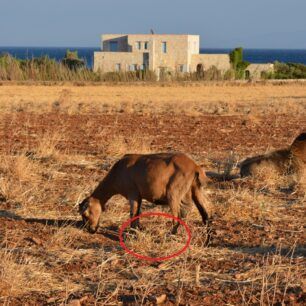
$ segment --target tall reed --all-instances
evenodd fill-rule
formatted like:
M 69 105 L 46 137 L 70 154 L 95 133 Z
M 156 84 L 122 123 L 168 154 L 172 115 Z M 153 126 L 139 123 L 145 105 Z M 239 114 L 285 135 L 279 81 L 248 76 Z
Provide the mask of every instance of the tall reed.
M 223 74 L 214 66 L 205 71 L 202 75 L 196 72 L 192 73 L 166 72 L 164 73 L 158 78 L 155 72 L 148 70 L 142 71 L 140 70 L 136 71 L 104 72 L 99 70 L 95 72 L 91 69 L 84 66 L 83 67 L 73 68 L 63 62 L 59 62 L 46 56 L 24 60 L 18 59 L 8 54 L 0 55 L 0 80 L 5 81 L 69 81 L 112 82 L 128 82 L 147 81 L 154 82 L 159 80 L 162 81 L 203 81 L 232 79 L 233 78 L 228 76 L 233 74 L 227 73 Z

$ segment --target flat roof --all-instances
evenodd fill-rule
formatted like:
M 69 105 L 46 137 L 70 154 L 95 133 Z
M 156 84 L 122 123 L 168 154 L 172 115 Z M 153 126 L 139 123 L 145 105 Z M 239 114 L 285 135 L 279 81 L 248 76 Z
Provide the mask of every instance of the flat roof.
M 118 35 L 127 36 L 141 36 L 139 35 L 144 36 L 148 35 L 161 36 L 201 36 L 198 34 L 159 34 L 153 33 L 155 34 L 150 33 L 144 34 L 126 34 L 122 33 L 124 34 L 116 33 L 118 34 L 112 33 L 105 33 L 100 35 L 116 35 L 120 36 Z

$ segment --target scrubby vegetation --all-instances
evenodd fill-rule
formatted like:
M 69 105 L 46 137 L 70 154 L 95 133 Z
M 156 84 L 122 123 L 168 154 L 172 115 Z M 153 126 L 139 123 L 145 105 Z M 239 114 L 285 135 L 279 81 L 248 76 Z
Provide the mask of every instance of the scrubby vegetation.
M 123 82 L 144 81 L 154 81 L 158 80 L 156 75 L 153 71 L 147 70 L 136 70 L 138 71 L 116 72 L 106 72 L 108 73 L 97 72 L 98 78 L 100 81 L 111 82 Z
M 297 63 L 287 63 L 275 62 L 274 65 L 274 72 L 265 73 L 263 74 L 263 78 L 268 79 L 306 79 L 306 65 Z
M 76 65 L 72 70 L 72 62 L 66 59 L 65 63 L 60 63 L 53 59 L 51 59 L 47 56 L 42 57 L 23 60 L 15 58 L 8 54 L 3 54 L 5 55 L 0 56 L 0 80 L 21 81 L 27 80 L 42 81 L 82 81 L 92 81 L 96 80 L 96 76 L 90 69 L 79 66 L 76 70 Z
M 69 68 L 69 69 L 74 70 L 80 69 L 85 67 L 85 62 L 84 60 L 79 58 L 78 53 L 77 51 L 71 51 L 68 49 L 64 58 L 62 61 L 63 64 Z
M 0 80 L 7 81 L 59 81 L 104 82 L 128 82 L 147 81 L 154 82 L 158 80 L 165 82 L 182 81 L 186 82 L 199 81 L 241 80 L 246 78 L 246 69 L 250 63 L 243 60 L 243 48 L 235 48 L 230 54 L 231 68 L 223 74 L 216 66 L 213 66 L 203 72 L 197 72 L 187 73 L 164 71 L 158 78 L 155 72 L 147 70 L 112 72 L 103 73 L 103 71 L 94 72 L 92 69 L 87 67 L 85 61 L 79 57 L 77 51 L 73 51 L 67 50 L 65 57 L 59 62 L 46 56 L 28 59 L 25 60 L 16 58 L 7 53 L 0 55 Z M 302 79 L 306 78 L 306 65 L 300 64 L 275 62 L 275 71 L 261 74 L 263 79 Z
M 84 61 L 78 57 L 78 53 L 67 50 L 66 56 L 61 62 L 51 59 L 47 56 L 23 60 L 15 58 L 8 54 L 3 54 L 0 58 L 0 80 L 19 81 L 29 80 L 38 81 L 81 81 L 104 82 L 124 82 L 147 81 L 157 81 L 157 76 L 153 71 L 147 70 L 142 70 L 122 72 L 110 72 L 104 73 L 100 71 L 95 72 L 91 69 L 86 67 Z M 233 75 L 233 73 L 222 76 L 221 71 L 214 66 L 209 69 L 201 76 L 197 73 L 177 73 L 165 72 L 160 77 L 160 81 L 175 81 L 224 80 L 226 76 Z
M 59 62 L 46 56 L 24 60 L 18 59 L 8 54 L 0 55 L 0 80 L 7 81 L 23 81 L 27 80 L 40 81 L 72 81 L 113 82 L 148 81 L 156 81 L 156 75 L 151 71 L 118 72 L 102 73 L 101 71 L 95 72 L 91 69 L 85 66 L 84 60 L 79 58 L 77 52 L 72 52 L 68 50 L 65 57 L 61 62 Z

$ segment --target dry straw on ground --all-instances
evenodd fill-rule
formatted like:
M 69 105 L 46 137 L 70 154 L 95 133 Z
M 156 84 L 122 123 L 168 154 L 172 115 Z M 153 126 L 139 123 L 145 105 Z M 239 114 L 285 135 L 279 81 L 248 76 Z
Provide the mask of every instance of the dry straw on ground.
M 1 85 L 0 90 L 1 99 L 0 108 L 1 112 L 13 112 L 28 111 L 42 113 L 53 111 L 70 114 L 103 112 L 112 113 L 137 113 L 146 114 L 163 113 L 184 114 L 194 116 L 205 114 L 227 115 L 232 114 L 258 114 L 262 115 L 270 113 L 284 114 L 288 113 L 300 115 L 305 111 L 305 85 L 297 83 L 280 85 L 270 84 L 216 84 L 212 83 L 191 85 L 192 83 L 186 86 L 182 84 L 154 85 L 143 86 L 133 85 L 109 85 L 77 87 L 72 85 L 56 86 L 43 86 Z
M 171 87 L 151 86 L 69 87 L 58 106 L 51 107 L 66 87 L 26 87 L 0 86 L 0 109 L 8 115 L 1 114 L 0 127 L 1 138 L 0 162 L 0 304 L 11 305 L 37 304 L 63 305 L 77 299 L 82 305 L 153 305 L 158 302 L 166 304 L 221 305 L 244 305 L 303 304 L 305 269 L 305 240 L 302 216 L 305 212 L 305 198 L 291 186 L 290 177 L 279 177 L 266 179 L 243 178 L 228 182 L 211 182 L 203 192 L 215 207 L 215 214 L 211 224 L 213 238 L 208 248 L 204 246 L 206 234 L 195 206 L 186 220 L 192 231 L 191 245 L 186 253 L 169 261 L 153 264 L 135 259 L 123 251 L 118 242 L 118 227 L 129 218 L 129 208 L 124 197 L 114 197 L 109 201 L 107 211 L 101 217 L 101 230 L 92 236 L 80 227 L 77 205 L 100 181 L 118 157 L 129 152 L 140 153 L 183 149 L 208 170 L 226 172 L 231 170 L 229 153 L 234 147 L 238 161 L 248 156 L 264 153 L 269 146 L 280 147 L 299 131 L 305 120 L 303 112 L 296 115 L 305 105 L 303 88 L 298 85 L 268 86 L 219 86 Z M 155 256 L 162 252 L 166 255 L 181 247 L 183 230 L 178 236 L 166 238 L 172 224 L 147 221 L 142 225 L 146 228 L 127 244 L 142 254 Z M 218 118 L 220 110 L 213 115 L 203 116 L 207 103 L 218 103 L 228 102 L 227 114 L 231 114 L 238 107 L 240 117 L 235 116 Z M 280 102 L 287 116 L 278 116 L 271 132 L 271 109 L 277 111 Z M 143 202 L 143 211 L 167 211 L 168 207 L 162 208 Z M 181 116 L 186 113 L 185 106 L 192 104 L 188 112 L 198 111 L 202 116 Z M 245 116 L 248 107 L 252 112 L 254 107 L 262 113 Z M 140 120 L 150 122 L 150 125 L 139 125 Z M 296 109 L 289 113 L 290 105 L 296 105 Z M 134 118 L 133 112 L 146 114 Z M 117 114 L 107 115 L 106 110 Z

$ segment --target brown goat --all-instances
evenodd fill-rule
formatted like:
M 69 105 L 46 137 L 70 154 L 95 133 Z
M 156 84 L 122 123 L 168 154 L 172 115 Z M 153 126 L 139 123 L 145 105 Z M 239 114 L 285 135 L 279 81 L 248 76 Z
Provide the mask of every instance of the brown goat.
M 257 176 L 255 175 L 263 169 L 267 170 L 272 168 L 277 171 L 280 175 L 293 174 L 297 174 L 297 179 L 303 186 L 305 183 L 306 155 L 306 133 L 302 133 L 297 137 L 295 139 L 291 145 L 287 149 L 277 150 L 267 154 L 245 159 L 240 165 L 240 173 L 241 177 L 252 175 Z
M 217 173 L 210 171 L 206 172 L 206 175 L 211 179 L 215 181 L 228 181 L 242 177 L 250 176 L 263 178 L 262 175 L 273 173 L 280 175 L 290 175 L 294 174 L 296 177 L 296 181 L 301 189 L 302 192 L 306 190 L 306 131 L 297 136 L 290 146 L 284 149 L 276 150 L 269 153 L 248 158 L 239 163 L 240 172 L 238 175 Z
M 107 201 L 113 196 L 118 194 L 123 196 L 129 201 L 131 218 L 140 214 L 142 199 L 144 199 L 155 204 L 165 205 L 169 204 L 172 215 L 180 218 L 185 217 L 193 201 L 201 215 L 204 224 L 206 224 L 211 215 L 211 210 L 210 206 L 201 193 L 201 187 L 205 185 L 207 177 L 201 168 L 191 159 L 185 155 L 180 153 L 175 154 L 161 153 L 157 154 L 142 155 L 140 154 L 128 154 L 118 161 L 113 166 L 106 176 L 89 197 L 79 204 L 79 210 L 84 222 L 88 226 L 88 230 L 92 233 L 97 231 L 99 224 L 99 219 L 102 211 L 105 211 Z M 175 223 L 173 233 L 177 231 L 179 223 Z M 132 227 L 139 226 L 138 222 L 133 222 Z

